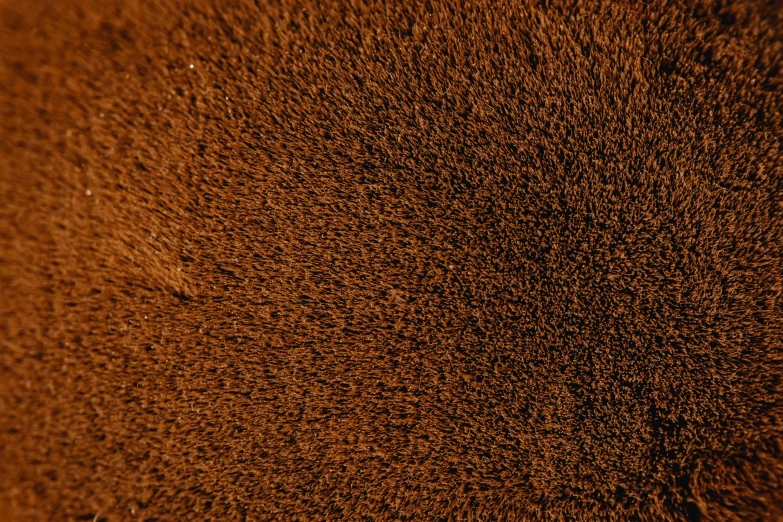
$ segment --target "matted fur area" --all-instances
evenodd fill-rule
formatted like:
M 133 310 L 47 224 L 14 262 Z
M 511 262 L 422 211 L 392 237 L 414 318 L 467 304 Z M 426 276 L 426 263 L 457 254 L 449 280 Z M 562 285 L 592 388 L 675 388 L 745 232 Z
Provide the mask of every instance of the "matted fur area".
M 782 15 L 776 2 L 363 2 L 0 0 L 0 120 L 0 517 L 4 520 L 270 520 L 783 521 L 783 296 Z

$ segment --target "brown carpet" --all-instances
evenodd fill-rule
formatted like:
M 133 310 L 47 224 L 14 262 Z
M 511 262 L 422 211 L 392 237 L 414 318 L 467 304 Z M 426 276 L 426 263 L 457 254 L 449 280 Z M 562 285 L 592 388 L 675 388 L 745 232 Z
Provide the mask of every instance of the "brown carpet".
M 783 521 L 783 13 L 779 2 L 445 1 L 423 2 L 0 0 L 0 521 L 259 520 Z

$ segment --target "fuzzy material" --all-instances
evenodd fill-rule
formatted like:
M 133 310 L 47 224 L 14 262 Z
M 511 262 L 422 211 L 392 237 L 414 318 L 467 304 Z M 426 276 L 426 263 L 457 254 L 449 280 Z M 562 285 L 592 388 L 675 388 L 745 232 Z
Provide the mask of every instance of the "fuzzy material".
M 446 1 L 419 2 L 223 0 L 0 0 L 0 517 L 4 520 L 266 520 L 783 521 L 783 73 L 783 21 L 780 2 Z

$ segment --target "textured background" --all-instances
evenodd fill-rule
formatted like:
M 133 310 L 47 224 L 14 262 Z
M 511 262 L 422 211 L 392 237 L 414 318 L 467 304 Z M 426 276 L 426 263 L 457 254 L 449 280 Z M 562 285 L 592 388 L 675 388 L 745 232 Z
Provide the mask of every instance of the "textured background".
M 366 4 L 361 2 L 0 0 L 0 519 L 57 520 L 782 520 L 783 512 L 783 295 L 782 16 L 777 2 L 445 2 Z

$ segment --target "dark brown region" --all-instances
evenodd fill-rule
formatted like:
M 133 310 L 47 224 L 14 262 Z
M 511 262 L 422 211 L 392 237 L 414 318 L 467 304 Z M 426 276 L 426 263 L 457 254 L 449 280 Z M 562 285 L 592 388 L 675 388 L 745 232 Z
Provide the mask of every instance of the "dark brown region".
M 0 517 L 4 520 L 738 520 L 783 520 L 783 186 L 780 4 L 773 2 L 442 2 L 369 4 L 360 2 L 1 0 L 0 7 L 0 313 Z

